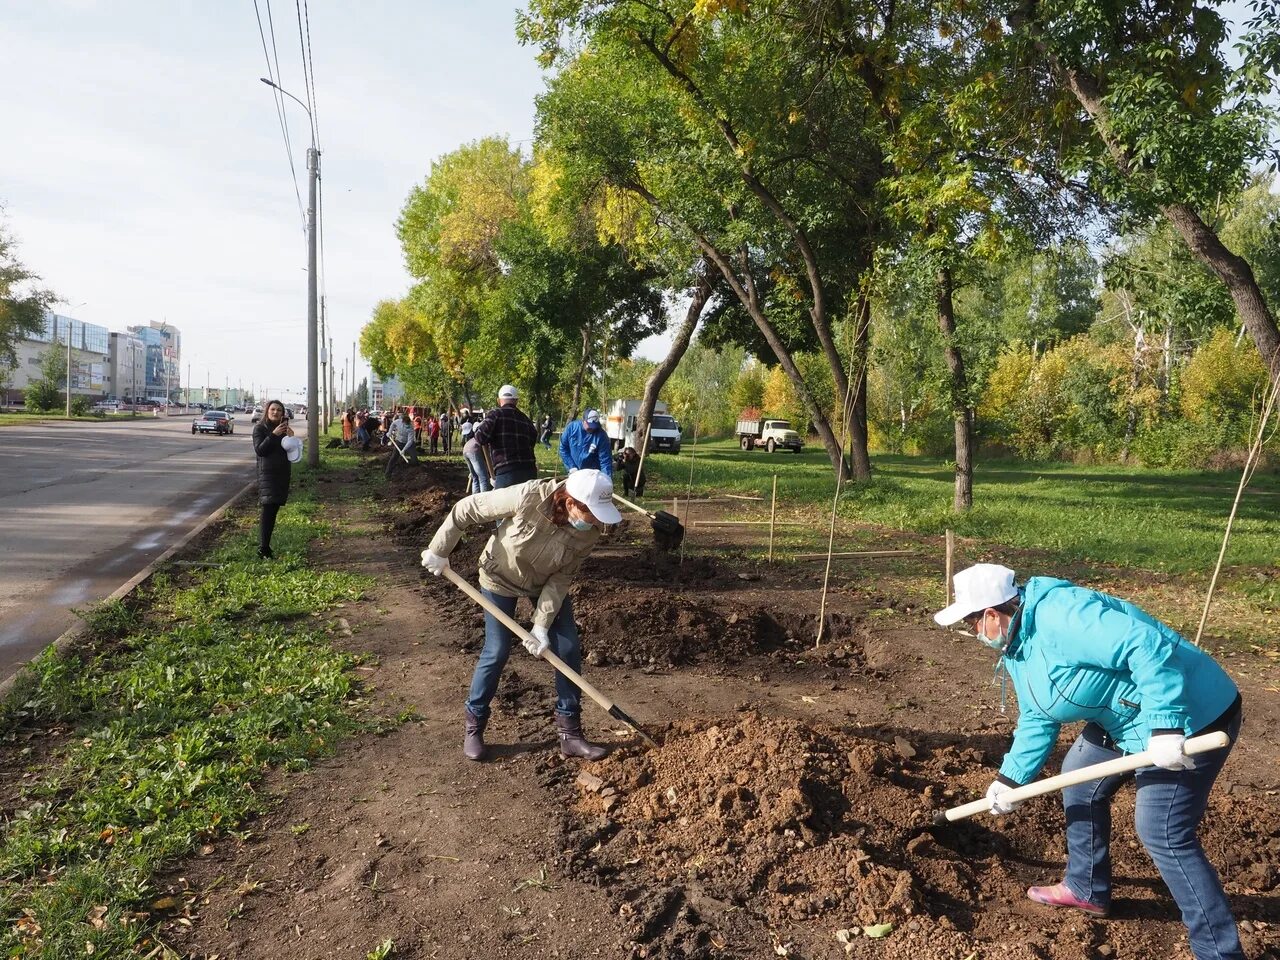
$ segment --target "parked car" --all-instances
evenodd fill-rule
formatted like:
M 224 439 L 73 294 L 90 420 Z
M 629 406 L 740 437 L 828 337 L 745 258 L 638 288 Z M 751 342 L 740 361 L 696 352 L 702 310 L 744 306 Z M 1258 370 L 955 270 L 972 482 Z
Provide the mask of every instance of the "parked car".
M 191 431 L 193 435 L 200 433 L 214 433 L 220 435 L 229 435 L 234 433 L 234 417 L 222 410 L 210 410 L 192 421 Z
M 91 412 L 96 413 L 115 413 L 120 410 L 120 406 L 117 402 L 108 400 L 96 402 L 91 408 Z
M 256 407 L 252 408 L 251 423 L 256 424 L 263 417 L 263 411 L 261 407 Z

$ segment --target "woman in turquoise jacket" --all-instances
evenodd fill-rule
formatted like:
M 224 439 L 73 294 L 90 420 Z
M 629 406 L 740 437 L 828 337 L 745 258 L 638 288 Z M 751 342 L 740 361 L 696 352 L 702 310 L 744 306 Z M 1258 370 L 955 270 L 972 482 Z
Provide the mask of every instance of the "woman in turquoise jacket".
M 1132 773 L 1091 781 L 1064 789 L 1068 861 L 1063 881 L 1051 887 L 1030 887 L 1028 897 L 1043 904 L 1075 908 L 1097 917 L 1108 916 L 1112 891 L 1109 849 L 1112 797 L 1130 777 L 1136 780 L 1135 828 L 1179 906 L 1197 960 L 1243 960 L 1236 925 L 1219 878 L 1196 835 L 1213 784 L 1231 748 L 1188 757 L 1183 749 L 1186 738 L 1213 731 L 1226 731 L 1233 747 L 1242 721 L 1241 699 L 1235 684 L 1213 658 L 1131 603 L 1056 578 L 1032 577 L 1022 590 L 1015 586 L 1013 570 L 994 564 L 978 564 L 954 576 L 956 602 L 934 616 L 941 626 L 965 622 L 983 643 L 1002 653 L 1000 666 L 1017 693 L 1019 716 L 1013 742 L 987 795 L 993 815 L 1003 815 L 1017 806 L 1000 795 L 1038 776 L 1065 723 L 1086 722 L 1063 762 L 1063 773 L 1147 749 L 1156 763 Z

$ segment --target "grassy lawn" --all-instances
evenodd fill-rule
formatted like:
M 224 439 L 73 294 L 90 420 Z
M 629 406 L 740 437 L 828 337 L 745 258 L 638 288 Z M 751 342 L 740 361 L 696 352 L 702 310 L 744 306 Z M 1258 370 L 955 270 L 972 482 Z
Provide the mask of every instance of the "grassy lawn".
M 0 412 L 0 427 L 6 426 L 27 425 L 52 420 L 65 421 L 69 419 L 59 412 L 36 413 L 32 412 Z M 71 416 L 70 421 L 101 423 L 126 422 L 132 419 L 140 419 L 150 414 L 138 414 L 136 418 L 132 417 L 129 413 L 116 413 L 97 416 L 93 415 Z
M 94 642 L 64 660 L 45 654 L 35 663 L 35 675 L 0 708 L 0 737 L 8 753 L 20 756 L 19 743 L 50 743 L 3 804 L 9 811 L 0 822 L 0 955 L 55 960 L 75 956 L 176 956 L 157 940 L 155 923 L 185 908 L 185 897 L 155 888 L 155 877 L 167 864 L 235 828 L 270 802 L 257 785 L 272 766 L 301 771 L 344 736 L 364 726 L 353 674 L 354 658 L 331 647 L 326 624 L 314 615 L 359 598 L 363 584 L 347 573 L 313 570 L 306 561 L 308 543 L 327 532 L 311 490 L 313 475 L 300 471 L 289 504 L 281 513 L 273 544 L 278 559 L 268 564 L 257 559 L 255 518 L 249 511 L 237 518 L 206 559 L 211 565 L 173 579 L 159 572 L 135 603 L 102 605 L 89 615 Z
M 976 466 L 973 510 L 960 518 L 952 514 L 953 468 L 949 463 L 929 458 L 878 456 L 874 458 L 875 479 L 866 484 L 849 484 L 841 495 L 838 514 L 843 521 L 937 535 L 948 529 L 989 544 L 1041 550 L 1063 561 L 1098 563 L 1174 573 L 1208 571 L 1215 562 L 1239 474 L 1001 461 Z M 830 465 L 822 449 L 807 449 L 802 454 L 745 452 L 728 440 L 686 446 L 679 457 L 659 455 L 648 457 L 649 495 L 684 496 L 693 459 L 693 495 L 733 493 L 768 497 L 773 474 L 777 472 L 779 508 L 819 517 L 828 514 L 834 489 Z M 1241 503 L 1226 563 L 1246 567 L 1274 567 L 1280 560 L 1280 543 L 1275 518 L 1280 506 L 1280 476 L 1258 474 Z

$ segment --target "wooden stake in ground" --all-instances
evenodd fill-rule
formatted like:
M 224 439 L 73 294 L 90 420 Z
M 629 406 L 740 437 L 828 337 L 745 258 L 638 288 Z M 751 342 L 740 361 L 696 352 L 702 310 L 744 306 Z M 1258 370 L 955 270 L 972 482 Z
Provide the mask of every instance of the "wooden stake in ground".
M 775 473 L 772 479 L 771 511 L 769 537 L 768 558 L 768 562 L 772 564 L 774 548 L 774 533 L 776 517 L 777 474 Z
M 690 507 L 692 485 L 698 435 L 698 419 L 699 411 L 695 410 L 693 440 L 690 457 L 690 466 L 689 477 L 686 495 L 686 502 L 684 522 L 684 526 L 688 528 L 688 514 Z M 682 566 L 684 556 L 684 539 L 682 538 L 680 562 Z
M 954 531 L 947 528 L 945 538 L 945 582 L 944 586 L 945 602 L 948 606 L 953 602 L 954 538 Z
M 1260 460 L 1262 448 L 1267 438 L 1268 423 L 1280 399 L 1280 377 L 1269 384 L 1253 443 L 1250 448 L 1227 523 L 1222 543 L 1209 586 L 1194 643 L 1199 646 L 1207 620 L 1216 585 L 1224 559 L 1232 529 L 1243 493 Z
M 793 555 L 792 559 L 798 561 L 825 559 L 829 557 L 833 559 L 844 558 L 867 558 L 901 556 L 915 556 L 918 551 L 907 549 L 898 550 L 869 550 L 828 553 L 803 553 Z
M 640 455 L 640 459 L 636 475 L 636 481 L 637 485 L 642 484 L 641 478 L 643 475 L 643 467 L 648 448 L 650 435 L 651 424 L 647 424 L 643 447 Z

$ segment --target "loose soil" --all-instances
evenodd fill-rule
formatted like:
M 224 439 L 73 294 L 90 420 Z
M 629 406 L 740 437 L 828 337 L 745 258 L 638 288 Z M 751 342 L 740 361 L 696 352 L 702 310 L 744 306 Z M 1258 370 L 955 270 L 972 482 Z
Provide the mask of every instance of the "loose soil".
M 847 565 L 834 572 L 821 645 L 816 644 L 822 565 L 758 567 L 697 534 L 684 559 L 654 553 L 646 522 L 606 539 L 583 567 L 573 594 L 591 681 L 613 695 L 661 744 L 648 749 L 589 704 L 583 714 L 589 734 L 618 747 L 607 760 L 588 764 L 560 759 L 551 729 L 552 675 L 516 648 L 504 675 L 489 731 L 494 759 L 479 765 L 461 758 L 461 705 L 481 639 L 481 613 L 449 584 L 422 575 L 417 555 L 466 485 L 458 458 L 437 458 L 377 489 L 372 509 L 353 485 L 382 464 L 374 457 L 320 492 L 337 533 L 319 547 L 315 562 L 369 575 L 375 583 L 366 600 L 343 608 L 334 642 L 370 655 L 367 687 L 384 711 L 411 710 L 413 719 L 387 734 L 356 739 L 309 773 L 274 777 L 279 804 L 241 839 L 225 839 L 177 869 L 168 882 L 185 895 L 186 912 L 162 931 L 187 957 L 361 958 L 388 937 L 398 957 L 841 958 L 1136 958 L 1189 956 L 1177 911 L 1134 835 L 1131 788 L 1115 800 L 1113 920 L 1101 921 L 1027 902 L 1025 886 L 1061 878 L 1064 818 L 1055 796 L 1029 802 L 1009 817 L 930 827 L 932 812 L 982 795 L 1008 742 L 1016 707 L 1002 715 L 988 655 L 928 624 L 923 597 L 884 594 L 871 567 Z M 1248 704 L 1245 733 L 1216 788 L 1202 836 L 1225 881 L 1249 957 L 1280 956 L 1280 812 L 1274 666 L 1261 657 L 1231 661 Z M 485 535 L 468 537 L 451 559 L 472 580 Z

